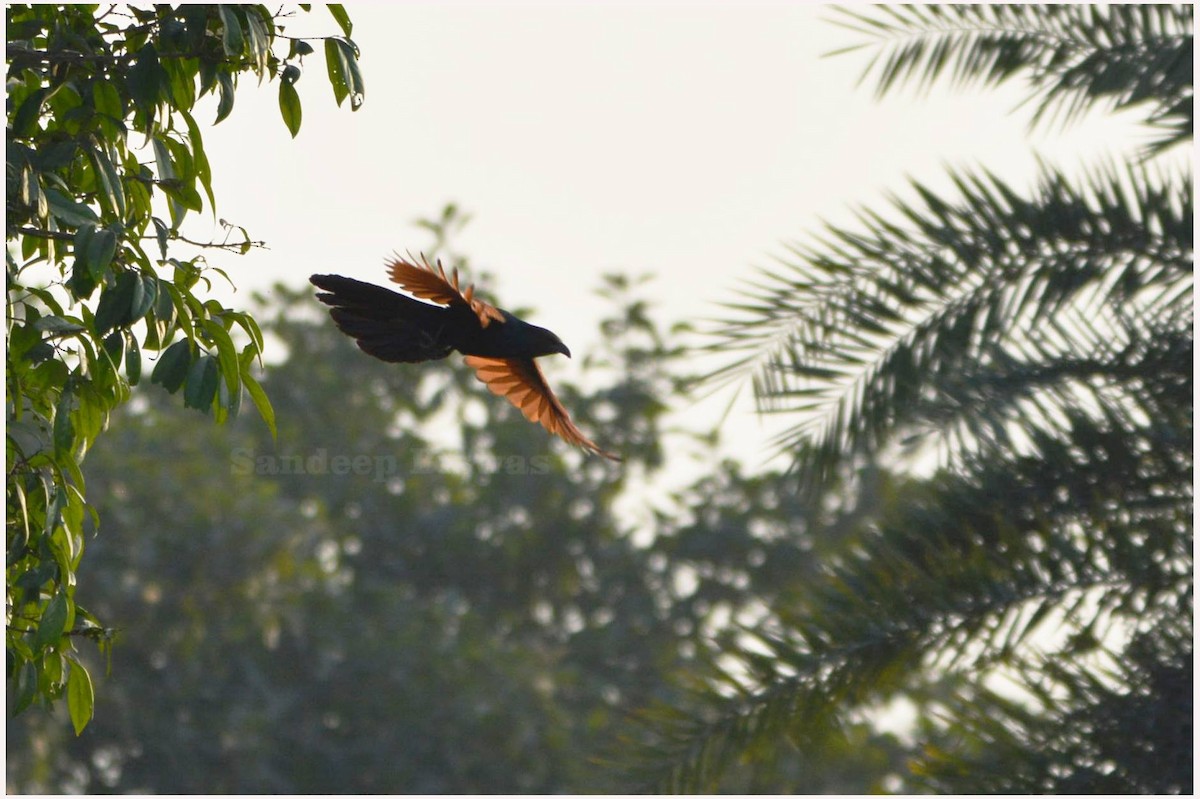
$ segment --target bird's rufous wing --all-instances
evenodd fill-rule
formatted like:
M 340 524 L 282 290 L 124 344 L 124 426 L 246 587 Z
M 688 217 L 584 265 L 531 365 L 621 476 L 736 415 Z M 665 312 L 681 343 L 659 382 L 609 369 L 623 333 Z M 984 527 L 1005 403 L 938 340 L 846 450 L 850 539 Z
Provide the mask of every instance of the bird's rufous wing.
M 531 422 L 539 423 L 551 433 L 557 435 L 569 443 L 612 460 L 619 461 L 620 457 L 603 450 L 580 431 L 571 420 L 566 410 L 550 388 L 534 359 L 514 358 L 493 358 L 468 355 L 465 359 L 466 364 L 475 370 L 477 378 L 494 394 L 505 397 Z
M 443 305 L 462 303 L 469 305 L 479 318 L 481 326 L 486 328 L 492 321 L 504 322 L 504 317 L 498 309 L 474 296 L 474 284 L 468 284 L 465 289 L 460 289 L 457 267 L 448 277 L 439 259 L 433 266 L 422 256 L 419 263 L 410 261 L 398 256 L 387 262 L 390 279 L 417 298 L 430 300 Z

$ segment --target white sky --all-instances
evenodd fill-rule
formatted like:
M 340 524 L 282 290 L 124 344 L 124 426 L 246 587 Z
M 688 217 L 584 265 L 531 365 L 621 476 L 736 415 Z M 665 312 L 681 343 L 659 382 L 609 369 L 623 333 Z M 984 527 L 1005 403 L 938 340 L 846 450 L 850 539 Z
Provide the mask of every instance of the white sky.
M 579 377 L 579 358 L 597 341 L 597 322 L 608 306 L 593 294 L 603 272 L 652 273 L 662 322 L 711 319 L 738 284 L 818 228 L 821 219 L 849 223 L 852 206 L 885 207 L 887 192 L 903 192 L 908 176 L 944 188 L 946 167 L 986 166 L 1017 185 L 1028 185 L 1036 170 L 1035 153 L 1070 170 L 1102 153 L 1127 158 L 1139 141 L 1129 120 L 1102 114 L 1069 129 L 1030 130 L 1019 84 L 988 91 L 938 86 L 928 97 L 906 90 L 876 101 L 870 84 L 855 87 L 869 57 L 863 52 L 823 59 L 822 54 L 856 39 L 830 22 L 830 10 L 800 3 L 350 3 L 366 87 L 366 104 L 356 113 L 334 107 L 321 48 L 307 59 L 299 89 L 304 105 L 303 127 L 293 142 L 280 119 L 274 84 L 255 93 L 253 80 L 242 78 L 233 116 L 205 133 L 220 215 L 270 246 L 241 258 L 215 255 L 244 295 L 279 280 L 300 287 L 311 273 L 331 271 L 384 284 L 383 256 L 429 245 L 429 235 L 410 223 L 453 201 L 475 217 L 455 246 L 497 279 L 489 286 L 503 306 L 536 308 L 532 321 L 559 332 L 577 358 L 547 365 L 551 376 Z M 742 401 L 728 420 L 732 452 L 760 465 L 772 430 Z M 727 392 L 688 409 L 684 418 L 700 424 L 715 422 L 730 396 Z M 288 32 L 337 33 L 333 19 L 316 6 Z M 189 226 L 190 236 L 205 236 L 211 216 Z M 211 121 L 210 104 L 196 118 Z

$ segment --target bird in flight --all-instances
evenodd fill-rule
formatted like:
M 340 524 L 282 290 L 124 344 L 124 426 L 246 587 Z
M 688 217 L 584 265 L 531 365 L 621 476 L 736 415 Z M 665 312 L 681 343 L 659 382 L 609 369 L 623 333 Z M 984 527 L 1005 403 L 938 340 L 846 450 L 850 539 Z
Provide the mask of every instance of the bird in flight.
M 330 307 L 330 316 L 341 331 L 351 337 L 364 352 L 383 361 L 411 363 L 442 359 L 456 349 L 492 393 L 506 397 L 529 421 L 541 424 L 551 433 L 584 450 L 617 461 L 620 457 L 602 449 L 577 428 L 551 389 L 534 358 L 555 353 L 570 355 L 568 348 L 553 332 L 526 322 L 476 297 L 473 284 L 461 290 L 457 268 L 448 277 L 439 259 L 434 267 L 422 256 L 419 262 L 396 257 L 387 262 L 390 279 L 413 296 L 339 275 L 312 275 L 309 281 L 323 291 L 316 298 Z

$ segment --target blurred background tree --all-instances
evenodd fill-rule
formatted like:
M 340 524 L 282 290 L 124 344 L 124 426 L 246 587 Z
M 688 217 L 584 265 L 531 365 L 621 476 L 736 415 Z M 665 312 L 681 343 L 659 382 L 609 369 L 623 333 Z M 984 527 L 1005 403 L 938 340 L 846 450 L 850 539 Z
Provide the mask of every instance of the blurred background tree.
M 774 489 L 726 464 L 720 493 L 704 481 L 704 520 L 647 543 L 614 514 L 613 503 L 630 479 L 645 480 L 662 464 L 663 414 L 681 388 L 681 348 L 654 321 L 633 280 L 612 276 L 604 284 L 615 314 L 602 322 L 607 344 L 589 368 L 604 384 L 588 394 L 566 384 L 559 392 L 581 424 L 611 433 L 626 460 L 619 469 L 535 437 L 518 411 L 488 395 L 467 369 L 399 367 L 364 358 L 312 302 L 311 292 L 278 287 L 258 314 L 281 359 L 268 366 L 262 381 L 275 406 L 279 443 L 251 420 L 233 419 L 225 430 L 198 428 L 160 392 L 147 393 L 113 424 L 114 445 L 89 457 L 87 471 L 105 526 L 90 546 L 97 589 L 81 591 L 95 608 L 122 623 L 96 720 L 76 741 L 54 716 L 28 714 L 10 722 L 9 785 L 20 790 L 211 792 L 588 792 L 633 785 L 607 763 L 632 708 L 689 697 L 675 681 L 705 655 L 713 618 L 759 602 L 743 581 L 752 571 L 765 586 L 803 581 L 796 541 L 753 542 L 728 532 L 755 524 L 794 525 L 796 508 L 765 499 Z M 452 210 L 430 224 L 440 242 L 461 218 Z M 334 464 L 340 456 L 369 458 L 359 472 Z M 870 780 L 856 773 L 844 785 L 864 789 Z M 446 262 L 469 267 L 463 257 L 443 251 Z

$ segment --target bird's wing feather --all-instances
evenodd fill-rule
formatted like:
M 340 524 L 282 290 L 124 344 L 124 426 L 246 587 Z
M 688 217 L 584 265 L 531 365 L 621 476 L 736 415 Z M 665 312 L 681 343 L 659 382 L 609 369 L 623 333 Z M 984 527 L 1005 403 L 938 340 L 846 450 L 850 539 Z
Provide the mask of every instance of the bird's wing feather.
M 504 317 L 498 309 L 474 296 L 474 284 L 468 284 L 464 290 L 460 288 L 457 268 L 452 270 L 451 277 L 447 275 L 439 259 L 433 266 L 422 256 L 419 263 L 396 256 L 387 263 L 390 279 L 417 298 L 430 300 L 443 305 L 450 305 L 462 303 L 469 305 L 479 318 L 481 326 L 486 328 L 492 321 L 505 322 Z
M 475 370 L 477 378 L 494 394 L 505 397 L 531 422 L 539 423 L 551 433 L 557 435 L 569 443 L 612 460 L 621 460 L 618 456 L 603 450 L 580 431 L 571 420 L 566 410 L 550 388 L 534 359 L 516 358 L 493 358 L 467 355 L 465 359 L 466 364 Z

